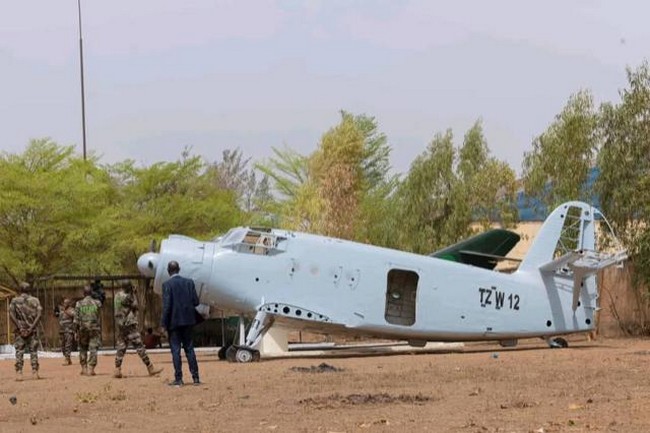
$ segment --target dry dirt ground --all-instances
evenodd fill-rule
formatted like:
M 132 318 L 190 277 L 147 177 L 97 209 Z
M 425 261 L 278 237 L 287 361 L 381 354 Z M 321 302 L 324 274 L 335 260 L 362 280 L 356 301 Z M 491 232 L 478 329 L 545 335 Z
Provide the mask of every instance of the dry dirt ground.
M 200 354 L 199 361 L 204 386 L 173 388 L 166 385 L 172 370 L 169 354 L 154 354 L 154 361 L 166 368 L 160 377 L 150 378 L 136 354 L 129 354 L 125 362 L 126 379 L 111 379 L 113 360 L 110 356 L 100 356 L 97 377 L 80 377 L 78 365 L 63 367 L 60 359 L 43 359 L 41 369 L 43 379 L 32 381 L 27 367 L 25 382 L 14 382 L 13 361 L 0 361 L 0 432 L 192 432 L 379 432 L 392 431 L 471 432 L 579 432 L 587 431 L 650 432 L 650 340 L 626 339 L 587 341 L 580 337 L 572 341 L 569 349 L 547 349 L 541 340 L 530 340 L 513 349 L 503 349 L 496 345 L 468 344 L 463 353 L 429 354 L 337 358 L 333 357 L 271 360 L 253 364 L 239 365 L 218 361 L 214 354 Z M 322 362 L 342 371 L 318 371 Z

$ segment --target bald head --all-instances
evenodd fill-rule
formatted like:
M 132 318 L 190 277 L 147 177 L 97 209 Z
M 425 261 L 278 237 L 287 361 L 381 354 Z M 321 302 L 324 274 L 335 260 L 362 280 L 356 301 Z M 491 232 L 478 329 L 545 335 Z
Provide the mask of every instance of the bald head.
M 180 267 L 177 261 L 171 261 L 168 263 L 167 270 L 169 275 L 175 275 L 179 273 L 180 269 Z
M 90 296 L 92 293 L 92 289 L 90 285 L 86 285 L 85 287 L 84 285 L 83 292 L 84 296 Z

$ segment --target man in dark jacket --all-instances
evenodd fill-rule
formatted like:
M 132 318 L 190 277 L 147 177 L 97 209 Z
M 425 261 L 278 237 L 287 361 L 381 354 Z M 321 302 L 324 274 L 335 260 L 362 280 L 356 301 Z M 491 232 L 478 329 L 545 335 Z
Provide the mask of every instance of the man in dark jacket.
M 175 373 L 175 380 L 169 384 L 175 386 L 182 386 L 182 364 L 180 352 L 182 345 L 188 362 L 194 385 L 200 385 L 198 365 L 193 346 L 192 335 L 193 327 L 196 323 L 196 307 L 199 303 L 193 280 L 179 276 L 180 266 L 176 261 L 169 261 L 167 270 L 171 278 L 163 284 L 163 306 L 161 326 L 168 331 L 170 345 Z

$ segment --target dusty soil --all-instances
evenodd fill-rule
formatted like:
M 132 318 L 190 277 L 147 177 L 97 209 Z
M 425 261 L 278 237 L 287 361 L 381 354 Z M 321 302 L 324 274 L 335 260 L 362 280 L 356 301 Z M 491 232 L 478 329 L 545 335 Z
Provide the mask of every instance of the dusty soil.
M 129 354 L 125 362 L 126 379 L 112 379 L 113 358 L 106 356 L 100 357 L 97 377 L 79 377 L 79 366 L 63 367 L 60 359 L 42 359 L 42 379 L 34 382 L 27 371 L 25 382 L 14 382 L 13 361 L 0 361 L 0 432 L 185 432 L 239 431 L 244 432 L 361 432 L 410 431 L 453 432 L 576 432 L 590 431 L 650 432 L 650 340 L 629 339 L 586 341 L 582 338 L 571 342 L 570 349 L 549 349 L 539 340 L 526 341 L 517 348 L 505 349 L 495 345 L 468 345 L 463 353 L 402 355 L 347 358 L 283 359 L 245 365 L 229 364 L 210 354 L 200 354 L 199 361 L 204 386 L 173 388 L 166 385 L 172 370 L 169 354 L 152 355 L 155 362 L 166 367 L 161 377 L 149 378 L 136 354 Z

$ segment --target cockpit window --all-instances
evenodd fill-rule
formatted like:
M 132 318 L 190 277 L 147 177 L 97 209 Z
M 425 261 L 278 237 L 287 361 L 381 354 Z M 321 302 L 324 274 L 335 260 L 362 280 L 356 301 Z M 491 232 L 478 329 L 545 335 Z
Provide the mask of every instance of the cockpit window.
M 247 229 L 239 227 L 240 228 L 235 228 L 231 229 L 224 235 L 218 237 L 214 239 L 214 242 L 221 246 L 229 246 L 241 242 L 247 232 Z
M 287 238 L 277 236 L 269 231 L 264 231 L 242 228 L 237 228 L 226 234 L 220 242 L 220 245 L 224 247 L 232 247 L 236 252 L 260 255 L 274 255 L 283 252 L 283 248 L 278 248 L 279 244 Z

